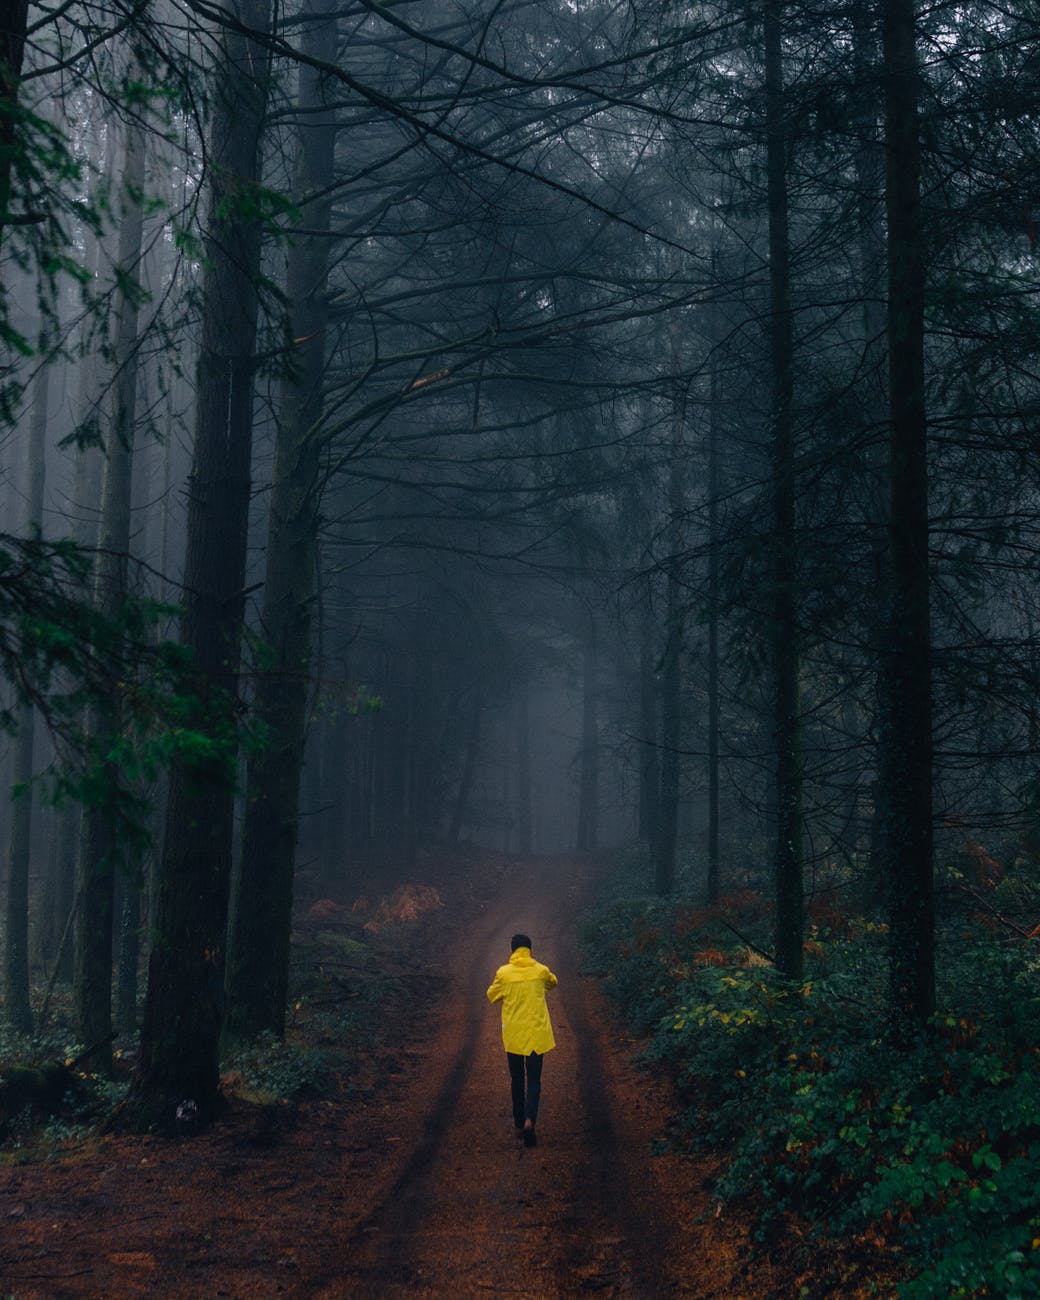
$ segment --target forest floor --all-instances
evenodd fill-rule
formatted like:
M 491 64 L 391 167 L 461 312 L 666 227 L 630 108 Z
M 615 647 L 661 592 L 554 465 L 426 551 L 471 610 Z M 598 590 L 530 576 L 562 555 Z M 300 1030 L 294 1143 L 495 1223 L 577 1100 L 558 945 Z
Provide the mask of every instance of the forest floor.
M 670 1101 L 667 1085 L 632 1063 L 638 1044 L 624 1036 L 596 982 L 580 974 L 577 930 L 597 885 L 589 863 L 559 860 L 518 863 L 472 852 L 460 862 L 425 856 L 409 875 L 368 882 L 371 891 L 408 879 L 437 888 L 445 906 L 414 920 L 386 925 L 381 952 L 404 976 L 374 1046 L 348 1082 L 290 1106 L 232 1101 L 221 1121 L 204 1133 L 177 1139 L 95 1133 L 50 1155 L 0 1165 L 0 1295 L 26 1300 L 72 1297 L 300 1297 L 496 1296 L 544 1299 L 585 1295 L 750 1300 L 858 1294 L 816 1273 L 751 1256 L 748 1223 L 714 1201 L 712 1161 L 677 1153 L 665 1143 Z M 514 1136 L 498 1009 L 487 1004 L 484 993 L 517 928 L 533 935 L 535 954 L 555 970 L 561 983 L 549 997 L 558 1047 L 546 1058 L 538 1146 L 527 1150 Z

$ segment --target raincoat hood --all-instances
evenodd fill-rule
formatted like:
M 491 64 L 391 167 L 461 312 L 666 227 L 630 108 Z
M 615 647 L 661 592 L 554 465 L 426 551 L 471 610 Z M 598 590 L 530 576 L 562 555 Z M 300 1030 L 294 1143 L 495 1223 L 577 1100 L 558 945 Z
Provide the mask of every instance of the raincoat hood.
M 520 947 L 513 951 L 507 964 L 499 968 L 487 993 L 490 1003 L 502 1002 L 502 1041 L 507 1052 L 525 1056 L 535 1052 L 541 1054 L 556 1046 L 545 996 L 548 990 L 557 986 L 557 978 L 548 967 L 534 959 L 529 947 Z

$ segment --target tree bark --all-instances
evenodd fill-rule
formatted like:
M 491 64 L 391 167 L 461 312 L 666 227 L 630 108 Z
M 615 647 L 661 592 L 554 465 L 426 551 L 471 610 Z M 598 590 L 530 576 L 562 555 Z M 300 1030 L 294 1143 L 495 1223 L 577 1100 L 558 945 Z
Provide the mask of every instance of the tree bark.
M 296 189 L 308 235 L 298 236 L 290 251 L 287 276 L 293 369 L 281 387 L 268 532 L 261 632 L 273 652 L 273 664 L 257 678 L 253 716 L 268 732 L 265 747 L 249 759 L 241 858 L 236 875 L 229 936 L 227 1034 L 233 1038 L 251 1038 L 266 1030 L 280 1036 L 284 1032 L 301 775 L 307 726 L 322 480 L 321 418 L 328 309 L 326 291 L 333 168 L 336 128 L 332 112 L 314 112 L 326 103 L 326 89 L 320 73 L 304 64 L 300 70 L 299 99 L 302 116 Z M 319 10 L 312 0 L 303 45 L 315 57 L 335 44 L 335 23 L 314 21 Z
M 57 811 L 60 826 L 49 865 L 41 927 L 40 948 L 45 960 L 55 962 L 55 978 L 71 984 L 75 976 L 72 931 L 77 856 L 80 842 L 83 809 L 79 801 L 70 801 Z M 98 523 L 97 513 L 101 492 L 101 454 L 96 446 L 74 447 L 72 503 L 70 538 L 78 546 L 92 550 L 97 543 Z M 79 428 L 91 422 L 98 396 L 98 369 L 95 355 L 88 347 L 91 319 L 88 315 L 81 324 L 78 345 L 81 355 L 76 368 L 75 419 Z M 92 284 L 97 281 L 101 260 L 101 242 L 85 224 L 81 233 L 85 244 L 84 265 L 89 271 Z M 93 123 L 92 141 L 99 170 L 105 170 L 105 156 L 98 135 L 98 123 Z
M 32 1029 L 29 969 L 29 881 L 34 792 L 32 787 L 35 726 L 35 711 L 31 704 L 21 702 L 16 711 L 16 733 L 12 752 L 11 785 L 25 787 L 12 804 L 7 865 L 4 965 L 5 1015 L 7 1023 L 18 1032 L 29 1033 Z M 25 491 L 25 531 L 27 535 L 39 527 L 43 509 L 45 482 L 45 449 L 49 404 L 50 366 L 41 364 L 34 381 L 27 447 Z
M 655 851 L 655 889 L 661 897 L 670 896 L 675 887 L 680 785 L 682 764 L 680 750 L 682 735 L 681 667 L 684 631 L 679 569 L 683 544 L 683 513 L 685 506 L 685 450 L 683 433 L 685 420 L 685 392 L 677 392 L 674 398 L 671 456 L 668 497 L 669 509 L 669 561 L 666 579 L 666 621 L 660 694 L 661 778 Z
M 138 970 L 140 955 L 142 889 L 138 879 L 128 873 L 124 876 L 120 910 L 118 962 L 116 993 L 116 1026 L 118 1033 L 130 1037 L 136 1032 L 137 1012 Z
M 935 953 L 933 878 L 931 657 L 927 435 L 924 346 L 925 259 L 920 187 L 919 81 L 914 0 L 882 0 L 888 248 L 888 345 L 890 442 L 889 589 L 890 605 L 885 662 L 886 726 L 882 824 L 889 875 L 890 1005 L 898 1029 L 907 1034 L 923 1029 L 935 1008 Z
M 239 32 L 225 31 L 214 79 L 215 104 L 210 133 L 211 190 L 201 299 L 202 335 L 197 371 L 196 429 L 188 499 L 182 639 L 193 658 L 196 699 L 188 724 L 197 741 L 171 763 L 164 842 L 157 886 L 156 936 L 151 955 L 134 1102 L 160 1123 L 170 1123 L 180 1102 L 192 1100 L 198 1118 L 208 1119 L 217 1103 L 235 786 L 239 656 L 242 629 L 251 461 L 257 298 L 262 228 L 253 192 L 261 176 L 260 145 L 269 87 L 268 55 L 263 48 Z M 237 0 L 230 12 L 248 28 L 266 32 L 270 22 L 269 0 Z
M 79 1040 L 87 1046 L 99 1045 L 89 1058 L 90 1068 L 105 1075 L 111 1072 L 114 874 L 120 847 L 114 840 L 111 810 L 98 803 L 84 807 L 76 869 L 76 916 L 74 930 L 74 1006 Z M 113 353 L 116 369 L 110 425 L 106 436 L 98 551 L 95 572 L 94 604 L 105 617 L 116 622 L 127 594 L 132 502 L 132 482 L 137 393 L 138 293 L 120 285 L 116 295 Z M 145 178 L 145 141 L 142 130 L 133 123 L 126 128 L 122 166 L 124 200 L 116 263 L 122 276 L 139 280 L 144 216 L 140 200 Z M 105 755 L 120 733 L 117 704 L 109 711 L 91 710 L 87 723 L 88 735 L 99 756 Z M 114 788 L 118 776 L 112 768 L 108 788 Z
M 10 828 L 7 865 L 4 966 L 5 1019 L 8 1025 L 17 1032 L 29 1034 L 33 1026 L 30 998 L 29 961 L 29 881 L 34 792 L 31 784 L 35 728 L 35 712 L 30 704 L 20 704 L 15 711 L 16 736 L 11 753 L 11 786 L 22 786 L 21 793 L 13 799 L 10 811 Z
M 0 239 L 11 220 L 12 174 L 18 149 L 17 116 L 19 84 L 22 70 L 27 30 L 28 0 L 4 0 L 0 7 Z
M 640 624 L 639 682 L 640 724 L 639 838 L 648 846 L 651 857 L 655 856 L 660 812 L 660 751 L 658 742 L 656 664 L 652 591 L 648 579 Z
M 74 873 L 79 838 L 81 805 L 71 801 L 55 811 L 55 829 L 48 859 L 43 901 L 37 931 L 38 955 L 42 965 L 54 967 L 57 979 L 71 983 L 73 976 L 73 963 L 70 918 L 74 900 Z
M 712 362 L 707 454 L 708 466 L 708 615 L 707 748 L 708 788 L 706 900 L 709 905 L 717 903 L 720 892 L 720 703 L 719 612 L 721 595 L 719 507 L 720 485 L 719 456 L 719 378 L 716 365 Z
M 775 949 L 777 969 L 789 979 L 800 980 L 803 971 L 802 780 L 800 697 L 800 654 L 797 597 L 798 589 L 793 412 L 793 329 L 790 286 L 790 250 L 787 183 L 787 130 L 782 45 L 784 0 L 765 0 L 765 48 L 767 177 L 769 228 L 770 331 L 773 519 L 771 593 L 771 623 L 774 684 L 774 735 L 776 750 L 776 837 L 775 866 L 776 922 Z
M 886 237 L 884 217 L 885 155 L 881 137 L 877 82 L 880 65 L 880 33 L 878 9 L 872 5 L 856 5 L 852 7 L 853 57 L 856 91 L 855 131 L 859 142 L 855 154 L 856 204 L 863 339 L 859 400 L 861 428 L 865 431 L 886 426 L 887 420 L 886 323 Z M 892 778 L 881 773 L 889 758 L 884 740 L 888 730 L 883 718 L 887 706 L 883 666 L 878 663 L 875 680 L 878 715 L 874 771 L 870 789 L 869 868 L 857 893 L 860 905 L 868 910 L 884 907 L 889 869 L 884 857 L 886 842 L 879 819 L 884 792 Z M 875 452 L 872 446 L 865 455 L 866 516 L 870 525 L 876 530 L 873 603 L 877 626 L 883 626 L 888 615 L 888 598 L 886 594 L 888 493 L 887 457 L 882 447 Z

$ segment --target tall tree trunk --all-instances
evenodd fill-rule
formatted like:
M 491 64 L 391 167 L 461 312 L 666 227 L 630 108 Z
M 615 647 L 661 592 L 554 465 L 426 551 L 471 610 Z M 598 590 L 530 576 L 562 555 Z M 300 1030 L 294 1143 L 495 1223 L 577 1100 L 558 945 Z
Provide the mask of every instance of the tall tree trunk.
M 29 881 L 34 794 L 31 782 L 33 763 L 35 716 L 33 706 L 20 703 L 15 712 L 16 737 L 11 752 L 11 786 L 22 788 L 11 804 L 7 868 L 7 884 L 5 918 L 4 983 L 6 1023 L 20 1033 L 30 1033 L 33 1026 L 30 1001 L 29 960 Z M 10 791 L 4 791 L 5 797 L 10 798 Z
M 202 337 L 197 373 L 196 430 L 188 498 L 182 640 L 193 656 L 197 705 L 189 724 L 200 740 L 194 752 L 182 752 L 171 765 L 164 842 L 157 889 L 156 938 L 151 954 L 135 1099 L 139 1108 L 168 1123 L 180 1102 L 191 1100 L 200 1118 L 207 1119 L 217 1103 L 236 768 L 234 747 L 238 716 L 238 682 L 248 526 L 259 271 L 262 228 L 253 192 L 261 177 L 260 145 L 269 87 L 268 53 L 238 31 L 225 30 L 214 78 L 214 110 L 210 131 L 211 192 L 201 299 Z M 239 0 L 229 6 L 233 17 L 249 29 L 267 31 L 270 21 L 269 0 Z
M 449 840 L 455 844 L 459 841 L 467 813 L 479 746 L 481 725 L 483 710 L 483 693 L 482 684 L 478 681 L 474 687 L 471 706 L 471 712 L 463 768 L 455 801 L 449 833 Z
M 90 1058 L 91 1069 L 105 1074 L 111 1071 L 113 923 L 115 861 L 122 847 L 115 843 L 111 810 L 96 802 L 83 809 L 76 873 L 76 912 L 74 954 L 74 1004 L 79 1038 L 89 1048 L 98 1045 Z M 122 285 L 117 289 L 113 354 L 116 368 L 110 426 L 107 432 L 94 601 L 98 610 L 110 620 L 117 620 L 127 593 L 131 522 L 133 458 L 137 392 L 138 293 Z M 136 282 L 140 277 L 143 217 L 140 198 L 145 180 L 145 143 L 143 132 L 133 123 L 126 128 L 123 164 L 124 202 L 117 259 L 120 275 Z M 91 710 L 86 729 L 101 761 L 107 762 L 107 754 L 120 731 L 117 703 L 109 711 Z M 117 778 L 113 769 L 108 786 L 114 788 Z
M 263 1032 L 284 1033 L 301 775 L 307 726 L 322 470 L 321 418 L 328 309 L 326 291 L 333 168 L 336 130 L 332 112 L 320 111 L 328 99 L 322 75 L 306 64 L 300 69 L 299 101 L 302 112 L 296 189 L 308 235 L 298 237 L 290 251 L 287 280 L 294 348 L 291 373 L 282 386 L 276 432 L 275 461 L 267 539 L 262 634 L 273 651 L 273 662 L 257 681 L 253 716 L 268 732 L 267 746 L 249 759 L 241 858 L 236 874 L 229 939 L 227 1034 L 246 1039 Z M 335 45 L 335 23 L 315 21 L 318 0 L 310 1 L 303 49 L 316 57 Z
M 883 413 L 886 391 L 884 367 L 886 316 L 884 300 L 886 258 L 883 195 L 885 184 L 885 152 L 881 141 L 876 88 L 879 37 L 876 8 L 869 4 L 852 5 L 853 57 L 857 91 L 856 130 L 858 141 L 854 158 L 856 182 L 856 209 L 863 334 L 866 420 Z
M 640 710 L 639 737 L 639 839 L 648 846 L 652 858 L 656 853 L 660 811 L 660 749 L 658 744 L 656 662 L 652 589 L 648 578 L 640 623 L 639 668 L 639 704 Z
M 798 624 L 795 479 L 793 413 L 793 329 L 791 309 L 787 176 L 788 137 L 782 55 L 783 0 L 765 0 L 766 129 L 769 248 L 773 524 L 771 591 L 772 658 L 774 677 L 774 734 L 776 750 L 776 838 L 775 861 L 776 923 L 775 948 L 777 969 L 791 980 L 802 977 L 804 914 L 802 870 L 802 772 L 800 702 L 800 637 Z
M 45 961 L 56 963 L 53 977 L 71 984 L 74 976 L 73 934 L 76 864 L 81 834 L 82 804 L 70 800 L 55 812 L 61 823 L 48 865 L 40 927 L 40 949 Z M 70 453 L 73 459 L 71 506 L 65 520 L 71 540 L 78 546 L 92 551 L 97 543 L 102 478 L 103 456 L 97 444 L 74 445 Z M 97 431 L 97 409 L 103 386 L 94 333 L 98 324 L 91 312 L 82 315 L 76 343 L 75 389 L 73 413 L 76 429 Z M 110 169 L 110 142 L 114 133 L 94 116 L 87 127 L 85 147 L 99 175 L 107 175 Z M 103 258 L 103 241 L 86 222 L 79 229 L 84 251 L 81 262 L 89 278 L 88 297 L 96 294 Z M 85 713 L 80 727 L 86 728 Z
M 890 995 L 893 1018 L 905 1034 L 923 1028 L 935 1006 L 932 787 L 932 734 L 928 484 L 924 346 L 925 259 L 920 190 L 919 81 L 914 0 L 882 0 L 888 243 L 888 333 L 890 418 L 889 615 L 885 664 L 887 751 L 882 817 L 889 870 Z
M 35 721 L 35 712 L 31 704 L 21 702 L 16 711 L 16 734 L 12 752 L 11 785 L 24 787 L 10 809 L 10 834 L 8 850 L 5 922 L 4 982 L 6 1022 L 15 1030 L 28 1034 L 32 1028 L 29 976 L 29 882 L 34 793 L 32 786 Z M 42 517 L 45 482 L 45 445 L 48 420 L 50 365 L 41 365 L 34 382 L 27 446 L 25 493 L 25 534 L 29 535 L 38 528 Z
M 858 140 L 855 158 L 860 287 L 862 302 L 863 353 L 860 392 L 861 426 L 864 431 L 885 426 L 888 415 L 886 356 L 886 237 L 884 216 L 885 160 L 877 95 L 880 49 L 879 13 L 875 5 L 853 5 L 852 10 L 854 67 L 857 101 L 855 129 Z M 869 868 L 859 892 L 860 905 L 871 910 L 884 906 L 890 867 L 884 856 L 888 841 L 880 821 L 884 796 L 893 776 L 883 771 L 888 759 L 884 665 L 878 664 L 875 678 L 878 715 L 869 848 Z M 868 519 L 875 529 L 874 568 L 876 623 L 883 624 L 888 616 L 886 547 L 889 498 L 887 457 L 881 448 L 867 453 L 865 465 Z
M 681 691 L 684 626 L 680 581 L 680 568 L 684 537 L 683 514 L 685 507 L 685 448 L 683 435 L 685 419 L 685 391 L 674 396 L 671 456 L 669 475 L 669 559 L 666 580 L 666 620 L 660 691 L 661 778 L 655 851 L 655 890 L 662 897 L 670 895 L 675 887 L 681 771 L 682 714 Z
M 592 852 L 598 847 L 599 761 L 598 708 L 597 676 L 598 672 L 597 635 L 594 618 L 591 613 L 587 616 L 582 639 L 582 738 L 580 758 L 579 793 L 576 846 L 579 851 Z
M 18 149 L 18 96 L 27 32 L 28 0 L 5 0 L 0 7 L 0 239 L 6 226 L 12 222 L 11 203 L 13 193 L 12 174 Z
M 712 362 L 707 455 L 708 465 L 708 595 L 707 770 L 708 782 L 706 902 L 716 904 L 720 893 L 720 712 L 719 613 L 721 595 L 719 506 L 720 486 L 719 455 L 719 378 L 717 365 Z
M 55 979 L 71 982 L 73 977 L 72 910 L 74 903 L 74 874 L 79 840 L 81 804 L 72 801 L 56 810 L 56 825 L 47 870 L 38 939 L 40 959 L 44 965 L 53 967 Z
M 120 913 L 117 986 L 116 991 L 116 1028 L 121 1035 L 131 1036 L 135 1032 L 137 1019 L 138 968 L 141 949 L 141 910 L 143 897 L 140 878 L 128 872 L 124 877 Z

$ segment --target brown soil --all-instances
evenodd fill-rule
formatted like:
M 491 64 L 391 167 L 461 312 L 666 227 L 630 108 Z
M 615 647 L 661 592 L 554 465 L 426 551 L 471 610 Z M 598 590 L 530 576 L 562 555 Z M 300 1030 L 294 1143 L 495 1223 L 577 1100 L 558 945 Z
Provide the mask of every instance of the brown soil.
M 718 1211 L 710 1193 L 711 1164 L 652 1149 L 667 1127 L 668 1090 L 631 1063 L 635 1045 L 620 1032 L 597 984 L 579 973 L 576 926 L 591 889 L 587 866 L 557 861 L 475 873 L 466 887 L 444 888 L 450 902 L 434 923 L 414 927 L 423 999 L 400 1017 L 401 1040 L 364 1103 L 352 1095 L 290 1108 L 233 1105 L 222 1123 L 195 1138 L 107 1137 L 60 1162 L 6 1167 L 0 1174 L 0 1291 L 19 1300 L 71 1297 L 302 1297 L 495 1296 L 545 1298 L 589 1295 L 747 1300 L 798 1295 L 798 1285 L 761 1266 L 749 1273 L 745 1224 Z M 546 1058 L 538 1147 L 527 1150 L 514 1136 L 498 1010 L 489 1006 L 484 992 L 515 928 L 533 934 L 536 954 L 557 972 L 561 985 L 549 997 L 558 1047 Z

